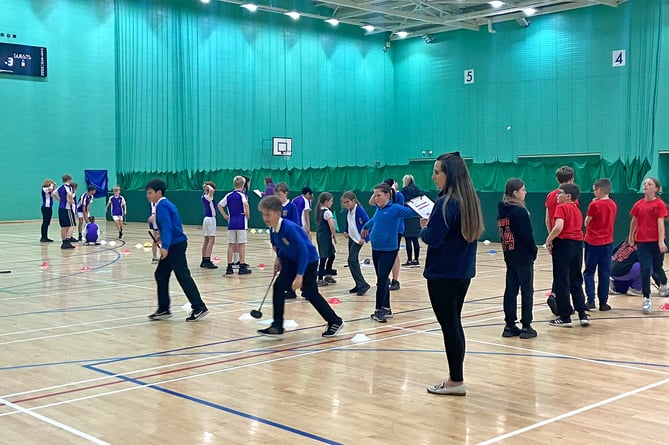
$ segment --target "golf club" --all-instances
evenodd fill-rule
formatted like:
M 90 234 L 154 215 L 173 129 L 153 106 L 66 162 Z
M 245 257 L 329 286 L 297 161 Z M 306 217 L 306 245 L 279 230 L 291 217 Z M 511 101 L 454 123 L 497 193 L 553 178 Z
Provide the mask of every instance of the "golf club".
M 153 241 L 153 242 L 157 244 L 159 248 L 161 247 L 152 230 L 149 230 L 148 232 Z
M 250 314 L 253 318 L 258 319 L 262 318 L 263 315 L 261 311 L 263 305 L 266 299 L 276 277 L 277 273 L 275 271 L 273 275 L 268 287 L 260 304 L 258 309 L 250 311 Z

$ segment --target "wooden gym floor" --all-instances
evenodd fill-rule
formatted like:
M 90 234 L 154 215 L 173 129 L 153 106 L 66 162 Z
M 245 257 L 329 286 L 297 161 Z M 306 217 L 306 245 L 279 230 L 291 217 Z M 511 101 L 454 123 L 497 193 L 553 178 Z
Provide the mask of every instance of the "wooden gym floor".
M 429 304 L 422 269 L 402 269 L 401 290 L 391 293 L 395 318 L 385 325 L 369 320 L 374 304 L 373 287 L 365 297 L 351 296 L 344 237 L 339 238 L 337 262 L 339 284 L 321 289 L 324 297 L 342 300 L 333 307 L 347 323 L 339 337 L 322 339 L 323 321 L 301 297 L 288 303 L 285 317 L 298 325 L 279 341 L 266 340 L 255 333 L 271 318 L 271 303 L 263 307 L 263 321 L 238 319 L 256 307 L 271 279 L 271 266 L 261 271 L 254 266 L 274 262 L 267 234 L 249 234 L 247 262 L 253 266 L 252 275 L 224 277 L 226 233 L 221 227 L 213 255 L 223 258 L 217 270 L 199 269 L 201 238 L 198 227 L 188 227 L 190 266 L 211 313 L 199 323 L 186 323 L 185 297 L 172 279 L 173 319 L 154 323 L 145 317 L 156 308 L 151 252 L 134 247 L 147 241 L 146 224 L 126 224 L 124 241 L 115 246 L 84 247 L 62 252 L 58 243 L 40 245 L 38 223 L 0 224 L 1 268 L 12 272 L 0 276 L 0 444 L 40 444 L 105 443 L 118 444 L 461 444 L 523 443 L 638 444 L 667 443 L 667 408 L 669 404 L 669 313 L 657 310 L 664 301 L 654 297 L 652 314 L 642 315 L 639 297 L 611 296 L 612 312 L 592 312 L 591 327 L 551 328 L 544 296 L 550 285 L 550 258 L 542 248 L 536 264 L 534 326 L 540 335 L 536 339 L 502 338 L 502 298 L 505 268 L 498 245 L 479 246 L 477 271 L 462 314 L 468 343 L 464 374 L 469 394 L 461 398 L 426 394 L 425 387 L 448 377 L 441 335 Z M 351 342 L 356 333 L 368 336 L 367 343 Z M 362 268 L 370 284 L 374 282 L 372 267 Z M 114 235 L 113 225 L 107 222 L 103 233 Z M 49 231 L 53 239 L 59 236 L 56 223 Z M 366 245 L 361 257 L 372 257 Z

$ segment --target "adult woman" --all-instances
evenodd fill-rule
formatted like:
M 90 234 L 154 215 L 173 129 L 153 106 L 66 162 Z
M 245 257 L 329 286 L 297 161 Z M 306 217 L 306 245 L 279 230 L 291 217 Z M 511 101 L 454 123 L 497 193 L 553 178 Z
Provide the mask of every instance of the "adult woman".
M 428 291 L 432 306 L 443 333 L 450 376 L 447 380 L 427 388 L 427 392 L 435 394 L 464 396 L 466 392 L 463 374 L 463 365 L 465 353 L 465 337 L 461 322 L 461 313 L 464 300 L 472 278 L 475 274 L 476 243 L 484 228 L 480 202 L 475 192 L 466 164 L 458 152 L 441 154 L 435 163 L 432 178 L 440 192 L 429 220 L 421 220 L 421 239 L 428 245 L 424 276 L 427 280 Z
M 421 229 L 419 221 L 419 217 L 405 219 L 405 229 L 403 234 L 405 239 L 407 258 L 407 262 L 402 264 L 402 266 L 419 266 L 420 243 L 418 239 Z M 407 174 L 402 178 L 403 188 L 399 191 L 404 195 L 405 203 L 415 198 L 424 194 L 415 184 L 414 176 L 410 174 Z

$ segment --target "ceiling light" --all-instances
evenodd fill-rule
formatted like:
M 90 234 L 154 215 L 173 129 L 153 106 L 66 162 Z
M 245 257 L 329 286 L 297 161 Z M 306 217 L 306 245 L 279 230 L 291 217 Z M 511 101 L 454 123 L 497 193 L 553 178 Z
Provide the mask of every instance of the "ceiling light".
M 403 39 L 407 37 L 408 35 L 409 34 L 405 31 L 400 31 L 395 33 L 400 39 Z
M 501 8 L 504 4 L 504 1 L 494 0 L 493 1 L 489 1 L 488 3 L 492 8 L 497 9 Z
M 331 18 L 324 21 L 326 22 L 333 26 L 337 26 L 339 23 L 339 21 L 338 20 L 334 18 Z
M 300 14 L 298 12 L 294 11 L 290 11 L 290 12 L 283 13 L 288 16 L 294 20 L 298 20 L 300 18 Z
M 247 3 L 245 4 L 239 5 L 243 8 L 251 12 L 256 12 L 258 8 L 259 7 L 255 4 L 251 3 Z
M 203 3 L 206 4 L 210 3 L 210 0 L 199 0 Z
M 531 8 L 526 8 L 522 9 L 522 11 L 524 14 L 524 15 L 529 17 L 530 16 L 534 15 L 537 11 L 537 9 L 533 8 L 529 7 Z
M 361 27 L 363 29 L 369 33 L 373 32 L 375 29 L 376 28 L 372 25 L 366 25 Z

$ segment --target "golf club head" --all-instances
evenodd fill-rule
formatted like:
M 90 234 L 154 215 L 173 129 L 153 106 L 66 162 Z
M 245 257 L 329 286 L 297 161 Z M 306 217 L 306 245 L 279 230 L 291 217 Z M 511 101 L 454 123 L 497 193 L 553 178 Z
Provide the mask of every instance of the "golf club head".
M 250 311 L 250 314 L 253 318 L 258 319 L 262 318 L 262 312 L 258 310 L 254 310 Z

